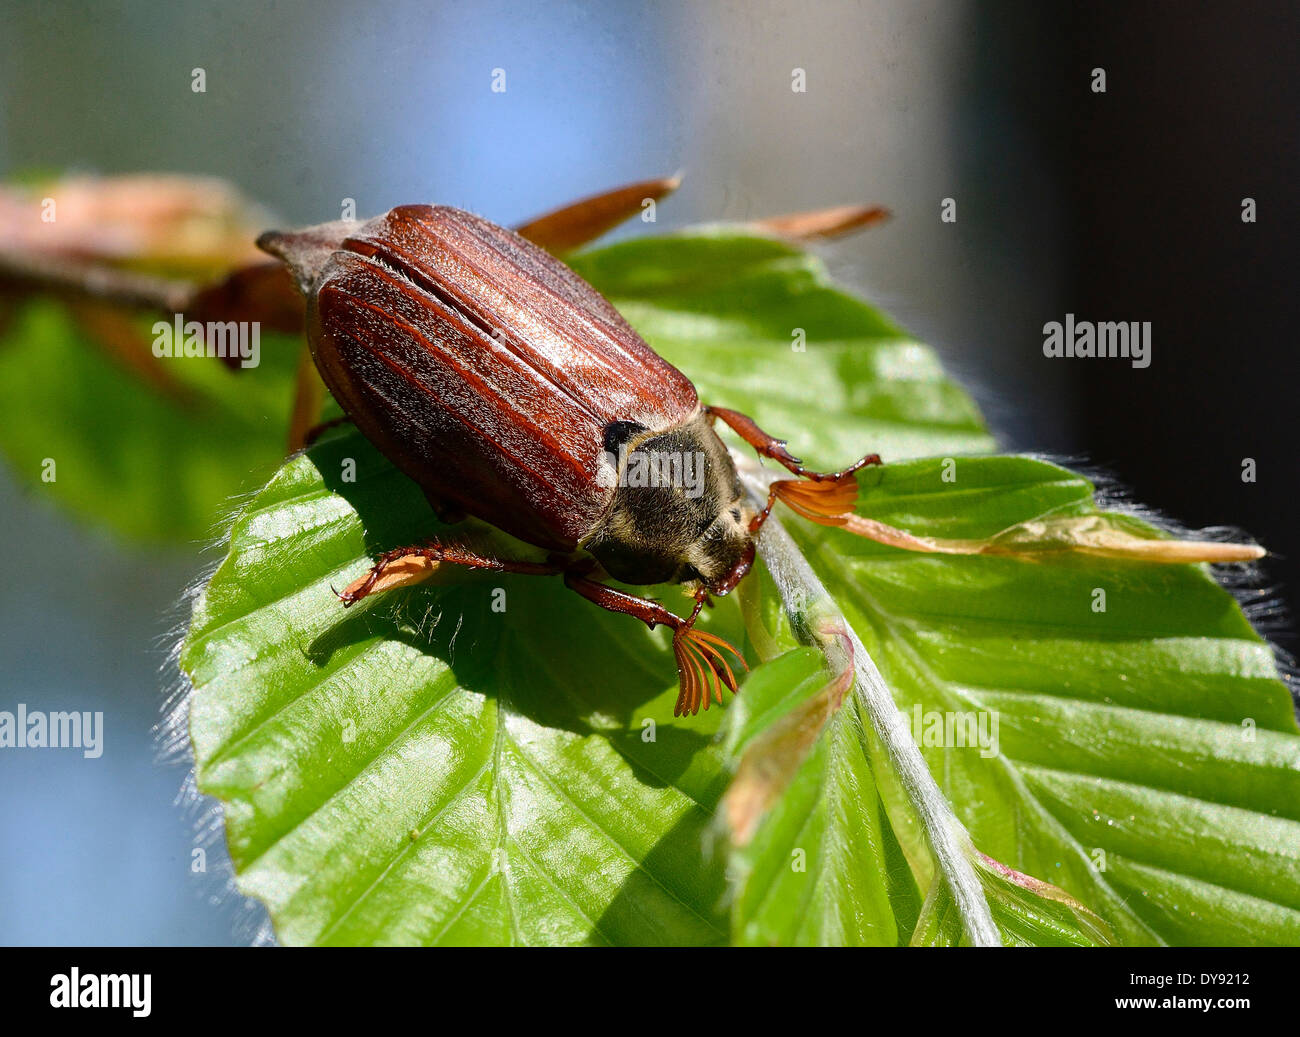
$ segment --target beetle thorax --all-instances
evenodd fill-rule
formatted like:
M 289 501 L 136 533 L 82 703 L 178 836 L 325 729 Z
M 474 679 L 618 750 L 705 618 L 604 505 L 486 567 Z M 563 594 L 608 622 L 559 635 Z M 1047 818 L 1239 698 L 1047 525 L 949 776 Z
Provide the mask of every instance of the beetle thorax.
M 655 433 L 634 422 L 619 422 L 609 427 L 598 478 L 615 489 L 608 509 L 582 544 L 614 578 L 627 583 L 697 582 L 715 590 L 752 550 L 752 538 L 747 528 L 756 511 L 744 493 L 731 458 L 704 414 L 699 412 L 685 424 Z

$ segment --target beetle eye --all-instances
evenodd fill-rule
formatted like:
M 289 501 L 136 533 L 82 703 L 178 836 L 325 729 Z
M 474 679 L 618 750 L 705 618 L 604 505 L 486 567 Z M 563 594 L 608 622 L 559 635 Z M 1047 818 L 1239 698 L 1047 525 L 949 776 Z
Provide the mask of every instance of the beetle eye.
M 604 434 L 604 448 L 607 453 L 619 455 L 621 447 L 637 434 L 647 431 L 646 426 L 638 422 L 625 420 L 611 422 L 606 428 Z

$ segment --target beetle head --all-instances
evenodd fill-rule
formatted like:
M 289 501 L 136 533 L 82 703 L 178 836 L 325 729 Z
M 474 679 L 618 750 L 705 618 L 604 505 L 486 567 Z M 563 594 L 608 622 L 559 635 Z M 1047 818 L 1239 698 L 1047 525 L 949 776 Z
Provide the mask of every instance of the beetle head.
M 678 582 L 696 585 L 717 594 L 726 594 L 747 571 L 755 550 L 748 526 L 755 513 L 741 486 L 729 454 L 702 414 L 678 427 L 655 433 L 634 422 L 614 422 L 606 436 L 606 450 L 598 477 L 615 488 L 609 508 L 583 545 L 615 579 L 634 584 Z

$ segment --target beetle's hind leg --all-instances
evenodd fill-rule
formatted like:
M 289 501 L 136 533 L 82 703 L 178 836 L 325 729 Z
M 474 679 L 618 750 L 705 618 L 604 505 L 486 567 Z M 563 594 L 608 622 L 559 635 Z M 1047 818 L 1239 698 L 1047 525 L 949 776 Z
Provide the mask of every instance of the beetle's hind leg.
M 696 604 L 689 618 L 685 619 L 674 614 L 655 601 L 618 590 L 589 577 L 590 567 L 580 565 L 567 570 L 564 577 L 566 585 L 590 601 L 607 610 L 630 615 L 646 623 L 652 629 L 661 623 L 673 629 L 673 648 L 678 671 L 679 693 L 674 712 L 675 716 L 698 713 L 701 703 L 707 711 L 712 701 L 723 704 L 722 686 L 735 693 L 738 687 L 737 680 L 724 652 L 733 654 L 745 670 L 749 668 L 740 652 L 717 635 L 695 629 L 695 623 L 706 600 L 704 592 L 696 596 Z
M 535 561 L 503 559 L 477 553 L 462 547 L 431 542 L 421 546 L 397 548 L 381 555 L 368 573 L 355 580 L 337 595 L 346 607 L 374 594 L 419 582 L 431 575 L 441 563 L 501 572 L 539 575 L 554 575 L 564 571 L 567 564 L 561 560 Z

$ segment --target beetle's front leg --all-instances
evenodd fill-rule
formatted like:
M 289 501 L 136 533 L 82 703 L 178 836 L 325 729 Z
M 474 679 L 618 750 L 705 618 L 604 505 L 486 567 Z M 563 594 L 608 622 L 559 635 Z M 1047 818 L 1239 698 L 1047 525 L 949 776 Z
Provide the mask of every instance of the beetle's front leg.
M 503 559 L 480 554 L 461 547 L 431 543 L 421 546 L 397 548 L 381 555 L 369 572 L 355 580 L 341 592 L 336 592 L 346 608 L 370 595 L 419 582 L 427 578 L 443 563 L 493 571 L 537 575 L 555 575 L 565 570 L 566 562 L 558 560 L 543 562 Z
M 804 467 L 800 459 L 792 455 L 786 448 L 786 441 L 777 439 L 764 431 L 748 416 L 726 408 L 707 406 L 703 409 L 708 416 L 720 419 L 750 445 L 761 455 L 775 460 L 797 476 L 816 482 L 842 482 L 863 466 L 883 464 L 878 454 L 869 454 L 850 466 L 836 473 L 825 473 L 812 471 Z
M 724 685 L 734 694 L 738 688 L 736 678 L 723 653 L 731 652 L 747 670 L 743 654 L 717 635 L 695 629 L 695 623 L 707 598 L 707 592 L 697 592 L 695 606 L 689 618 L 684 619 L 667 610 L 656 601 L 626 593 L 588 577 L 589 567 L 579 566 L 565 571 L 565 584 L 590 601 L 607 610 L 630 615 L 646 623 L 651 629 L 660 624 L 673 628 L 673 649 L 678 670 L 679 692 L 673 716 L 698 713 L 701 703 L 707 711 L 711 699 L 721 705 L 723 701 L 721 689 Z
M 718 418 L 739 435 L 761 455 L 777 461 L 800 478 L 777 480 L 770 484 L 767 504 L 751 522 L 749 528 L 751 534 L 757 534 L 770 514 L 776 501 L 781 500 L 804 517 L 827 524 L 838 524 L 843 516 L 854 511 L 858 489 L 855 474 L 862 466 L 882 464 L 879 454 L 867 455 L 849 467 L 834 473 L 815 472 L 805 468 L 800 460 L 789 453 L 783 440 L 779 440 L 764 432 L 749 416 L 724 408 L 706 406 L 705 411 L 709 416 Z

